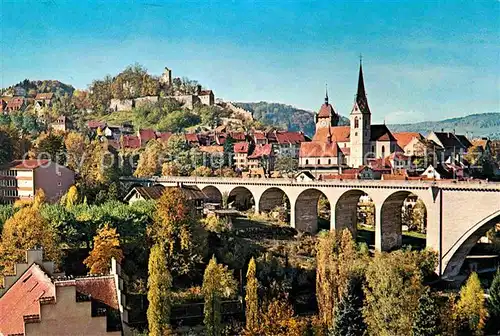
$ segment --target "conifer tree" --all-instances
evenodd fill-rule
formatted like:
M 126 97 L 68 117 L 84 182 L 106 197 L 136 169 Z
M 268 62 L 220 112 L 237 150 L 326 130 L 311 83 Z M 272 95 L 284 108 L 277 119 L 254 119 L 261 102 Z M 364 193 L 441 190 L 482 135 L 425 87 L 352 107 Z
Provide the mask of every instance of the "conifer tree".
M 170 334 L 170 313 L 171 309 L 170 294 L 170 290 L 172 286 L 172 278 L 168 269 L 167 264 L 165 250 L 161 244 L 155 244 L 151 249 L 148 268 L 148 293 L 147 295 L 149 304 L 147 314 L 149 333 L 150 336 L 162 336 Z
M 489 290 L 489 294 L 488 305 L 490 313 L 492 317 L 500 318 L 500 268 L 499 268 L 496 273 L 490 288 Z
M 433 297 L 432 296 L 429 288 L 427 288 L 419 299 L 419 303 L 418 310 L 416 314 L 412 329 L 412 336 L 438 336 L 441 334 L 439 332 L 438 307 Z
M 331 332 L 331 336 L 361 336 L 365 334 L 366 329 L 366 325 L 364 321 L 362 309 L 363 309 L 363 292 L 361 279 L 353 276 L 350 280 L 347 290 L 335 311 L 334 324 Z
M 245 301 L 246 307 L 245 314 L 246 312 L 246 330 L 251 331 L 256 330 L 258 323 L 258 311 L 259 307 L 258 302 L 258 282 L 256 278 L 256 264 L 253 256 L 250 261 L 248 266 L 247 277 L 247 281 Z
M 104 224 L 106 225 L 100 229 L 94 239 L 94 247 L 87 258 L 84 260 L 84 264 L 89 268 L 91 274 L 104 274 L 109 271 L 110 267 L 111 258 L 115 258 L 119 262 L 123 259 L 123 254 L 120 245 L 119 235 L 116 231 L 116 228 L 109 228 L 108 224 Z

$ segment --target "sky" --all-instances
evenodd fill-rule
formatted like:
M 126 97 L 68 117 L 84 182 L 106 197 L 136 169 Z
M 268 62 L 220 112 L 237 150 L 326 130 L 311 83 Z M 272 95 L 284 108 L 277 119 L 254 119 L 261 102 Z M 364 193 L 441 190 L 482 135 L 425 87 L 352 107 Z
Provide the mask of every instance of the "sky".
M 478 113 L 500 111 L 500 1 L 345 1 L 306 1 L 284 0 L 237 1 L 151 0 L 121 1 L 0 0 L 0 87 L 7 87 L 25 79 L 56 79 L 84 90 L 95 79 L 116 74 L 135 61 L 146 67 L 151 74 L 160 75 L 166 66 L 172 69 L 174 77 L 186 77 L 197 80 L 206 87 L 214 90 L 216 96 L 231 101 L 264 101 L 284 103 L 316 112 L 323 101 L 327 82 L 330 101 L 338 113 L 347 117 L 351 110 L 356 90 L 360 57 L 362 55 L 365 83 L 373 121 L 392 123 L 438 120 Z

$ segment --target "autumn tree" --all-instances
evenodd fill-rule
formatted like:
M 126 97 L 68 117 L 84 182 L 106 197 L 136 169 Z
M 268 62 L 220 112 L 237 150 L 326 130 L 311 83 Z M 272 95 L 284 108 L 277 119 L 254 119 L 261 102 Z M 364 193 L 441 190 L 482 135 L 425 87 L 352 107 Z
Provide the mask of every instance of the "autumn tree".
M 77 204 L 79 197 L 77 187 L 73 184 L 68 190 L 66 194 L 61 198 L 60 203 L 65 206 L 65 208 L 69 210 L 70 209 L 75 205 Z
M 331 328 L 333 323 L 333 314 L 340 300 L 344 295 L 348 286 L 349 280 L 357 266 L 357 250 L 351 234 L 349 230 L 345 229 L 340 233 L 333 231 L 326 232 L 319 240 L 317 248 L 316 261 L 317 266 L 316 277 L 316 294 L 320 318 L 327 328 Z
M 148 268 L 148 291 L 147 295 L 149 304 L 147 311 L 148 326 L 149 330 L 149 335 L 154 336 L 160 336 L 169 335 L 171 331 L 170 326 L 171 296 L 172 278 L 168 269 L 165 251 L 163 244 L 157 242 L 151 249 Z
M 334 321 L 330 336 L 363 336 L 366 332 L 366 325 L 364 321 L 362 310 L 363 310 L 363 298 L 362 279 L 359 277 L 351 277 L 349 283 L 348 287 L 335 311 Z
M 36 151 L 37 156 L 43 156 L 43 158 L 47 158 L 54 162 L 61 164 L 65 163 L 65 148 L 63 136 L 53 133 L 46 134 L 42 134 L 37 140 Z
M 204 166 L 200 166 L 196 168 L 191 172 L 191 176 L 209 177 L 212 176 L 212 170 L 208 167 Z
M 190 273 L 194 268 L 196 264 L 200 263 L 205 252 L 206 240 L 206 233 L 195 218 L 194 210 L 183 191 L 179 188 L 166 188 L 164 192 L 157 202 L 157 209 L 155 217 L 155 221 L 151 233 L 156 242 L 166 242 L 165 250 L 167 258 L 167 265 L 174 275 Z
M 83 161 L 85 160 L 88 153 L 86 153 L 86 148 L 87 146 L 83 137 L 80 133 L 74 132 L 69 132 L 64 139 L 64 143 L 66 150 L 67 166 L 71 169 L 77 172 L 80 172 L 81 166 Z
M 139 161 L 136 169 L 133 176 L 140 177 L 150 177 L 156 175 L 160 172 L 161 167 L 160 156 L 162 152 L 163 148 L 161 144 L 156 140 L 150 140 L 147 144 L 145 149 L 140 155 Z
M 482 335 L 487 320 L 488 314 L 485 304 L 484 291 L 483 293 L 478 275 L 474 272 L 470 276 L 465 285 L 461 288 L 460 297 L 455 308 L 455 316 L 459 326 L 467 331 L 476 335 Z
M 258 286 L 258 281 L 256 277 L 256 266 L 255 259 L 252 257 L 249 263 L 246 278 L 247 282 L 246 289 L 245 303 L 246 325 L 246 330 L 251 331 L 257 330 L 259 319 Z
M 213 336 L 218 336 L 222 334 L 221 300 L 230 298 L 236 294 L 237 290 L 237 284 L 232 273 L 226 266 L 217 263 L 216 258 L 212 257 L 204 273 L 202 289 L 205 301 L 204 306 L 204 322 L 206 330 L 206 335 Z
M 307 324 L 302 320 L 294 316 L 294 312 L 292 307 L 286 300 L 280 299 L 272 300 L 262 312 L 258 327 L 257 333 L 251 333 L 248 335 L 271 336 L 304 336 L 307 329 Z
M 44 248 L 44 255 L 47 260 L 53 261 L 57 264 L 60 260 L 61 252 L 58 237 L 56 233 L 45 218 L 40 214 L 40 205 L 34 203 L 33 204 L 22 207 L 9 219 L 5 223 L 2 232 L 2 238 L 0 242 L 0 270 L 3 274 L 12 272 L 15 263 L 24 261 L 25 251 L 38 246 Z
M 107 76 L 102 80 L 94 80 L 90 86 L 89 90 L 89 94 L 88 98 L 93 109 L 100 114 L 104 114 L 108 110 L 110 102 L 112 97 L 111 86 L 113 80 L 111 76 Z
M 422 283 L 423 272 L 421 268 L 422 262 L 417 252 L 409 251 L 397 251 L 390 253 L 377 253 L 366 269 L 366 284 L 364 288 L 365 298 L 364 315 L 369 334 L 378 335 L 410 335 L 413 325 L 415 313 L 418 309 L 420 297 L 424 290 Z
M 120 235 L 116 232 L 116 228 L 110 228 L 107 223 L 99 230 L 94 238 L 94 246 L 88 257 L 84 260 L 84 264 L 89 268 L 91 274 L 106 274 L 110 268 L 112 258 L 116 259 L 119 264 L 123 257 L 123 253 L 120 247 Z
M 491 317 L 495 317 L 500 318 L 500 268 L 498 268 L 489 290 L 489 294 L 488 305 Z
M 162 176 L 179 176 L 181 168 L 179 164 L 175 162 L 167 162 L 162 165 Z
M 440 336 L 439 308 L 428 287 L 423 293 L 419 299 L 418 310 L 415 317 L 412 328 L 412 336 Z

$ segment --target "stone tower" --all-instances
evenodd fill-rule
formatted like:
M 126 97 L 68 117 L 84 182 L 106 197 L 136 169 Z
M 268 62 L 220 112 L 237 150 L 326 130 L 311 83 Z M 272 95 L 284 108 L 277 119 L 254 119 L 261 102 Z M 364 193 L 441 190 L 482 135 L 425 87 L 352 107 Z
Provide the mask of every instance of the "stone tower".
M 163 84 L 167 84 L 165 85 L 171 86 L 172 84 L 172 70 L 167 67 L 166 66 L 164 72 L 162 75 L 160 79 L 160 82 Z
M 362 165 L 366 164 L 366 160 L 371 150 L 371 114 L 368 103 L 365 90 L 361 60 L 360 63 L 359 74 L 357 92 L 353 108 L 350 114 L 350 166 L 357 168 Z
M 329 104 L 328 92 L 326 91 L 325 97 L 325 101 L 322 105 L 319 111 L 316 115 L 316 131 L 321 128 L 331 127 L 333 126 L 337 126 L 339 121 L 339 116 L 334 110 L 331 104 Z

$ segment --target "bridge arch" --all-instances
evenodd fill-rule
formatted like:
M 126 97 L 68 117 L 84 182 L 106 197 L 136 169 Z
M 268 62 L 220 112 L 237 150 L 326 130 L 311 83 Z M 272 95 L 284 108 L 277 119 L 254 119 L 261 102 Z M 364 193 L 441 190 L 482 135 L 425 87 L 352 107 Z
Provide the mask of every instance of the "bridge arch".
M 203 188 L 202 189 L 203 193 L 207 196 L 207 201 L 210 203 L 217 203 L 222 204 L 222 192 L 216 187 L 212 185 L 208 185 Z
M 443 276 L 454 276 L 458 274 L 464 262 L 466 257 L 470 252 L 473 247 L 481 237 L 485 235 L 487 231 L 493 227 L 498 223 L 500 223 L 500 210 L 497 210 L 474 225 L 462 235 L 442 257 L 444 270 Z
M 243 186 L 237 186 L 230 190 L 228 194 L 228 205 L 231 204 L 235 208 L 242 211 L 248 210 L 252 208 L 255 204 L 255 199 L 254 195 L 251 190 Z
M 298 196 L 295 202 L 294 210 L 295 216 L 295 228 L 300 231 L 304 231 L 314 233 L 318 232 L 318 219 L 319 215 L 318 210 L 318 203 L 321 197 L 325 198 L 329 201 L 327 195 L 321 191 L 315 188 L 308 188 L 310 189 L 303 190 Z M 331 214 L 331 212 L 331 201 L 329 210 Z
M 413 207 L 417 200 L 421 200 L 424 207 L 423 220 L 424 226 L 427 221 L 427 205 L 415 194 L 407 190 L 400 190 L 389 195 L 383 202 L 380 208 L 380 212 L 379 231 L 376 235 L 376 245 L 383 251 L 389 251 L 401 247 L 403 243 L 402 234 L 402 228 L 403 224 L 407 225 L 410 223 L 404 223 L 403 218 L 405 207 Z
M 259 202 L 259 211 L 269 212 L 277 207 L 285 205 L 288 210 L 290 206 L 290 200 L 288 196 L 281 188 L 276 187 L 272 187 L 265 190 L 260 197 Z
M 367 201 L 371 199 L 367 193 L 361 190 L 356 189 L 352 189 L 345 192 L 339 197 L 335 205 L 335 223 L 334 221 L 335 230 L 342 230 L 346 228 L 350 230 L 353 237 L 356 238 L 357 234 L 358 214 L 358 206 L 360 201 L 363 196 L 367 198 Z M 375 216 L 375 211 L 373 211 L 373 215 Z M 376 224 L 374 220 L 373 225 Z

